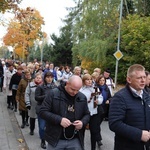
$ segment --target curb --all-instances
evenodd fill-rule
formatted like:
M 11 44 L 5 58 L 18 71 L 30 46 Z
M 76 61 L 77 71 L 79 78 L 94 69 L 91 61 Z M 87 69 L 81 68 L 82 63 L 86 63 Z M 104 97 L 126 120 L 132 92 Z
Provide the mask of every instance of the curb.
M 28 146 L 23 135 L 19 125 L 16 117 L 14 112 L 13 111 L 9 109 L 8 111 L 9 117 L 11 121 L 11 122 L 14 132 L 16 139 L 17 140 L 19 145 L 18 144 L 19 150 L 29 150 Z

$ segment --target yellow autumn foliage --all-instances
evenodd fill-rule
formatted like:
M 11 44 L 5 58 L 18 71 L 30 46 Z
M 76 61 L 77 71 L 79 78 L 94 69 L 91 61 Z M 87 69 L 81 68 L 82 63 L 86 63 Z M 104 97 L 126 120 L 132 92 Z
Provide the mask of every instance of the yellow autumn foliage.
M 26 55 L 29 53 L 25 53 L 25 51 L 29 51 L 29 48 L 33 46 L 34 42 L 36 39 L 40 39 L 47 36 L 46 34 L 41 31 L 42 26 L 44 23 L 43 17 L 40 14 L 36 9 L 32 9 L 29 7 L 25 8 L 27 9 L 20 9 L 18 14 L 11 20 L 7 29 L 7 32 L 3 39 L 3 42 L 8 46 L 12 46 L 14 49 L 14 53 L 20 57 L 18 58 L 25 58 L 25 54 Z

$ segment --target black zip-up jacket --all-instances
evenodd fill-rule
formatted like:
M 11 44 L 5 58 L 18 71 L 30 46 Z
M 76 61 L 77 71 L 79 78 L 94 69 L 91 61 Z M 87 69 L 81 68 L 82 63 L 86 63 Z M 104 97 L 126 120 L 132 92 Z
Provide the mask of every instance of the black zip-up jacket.
M 12 89 L 13 84 L 18 85 L 19 85 L 19 83 L 22 77 L 22 73 L 21 75 L 18 75 L 17 71 L 15 74 L 13 74 L 12 78 L 11 78 L 9 86 L 9 90 L 13 90 Z
M 144 144 L 148 144 L 141 141 L 142 134 L 142 130 L 145 130 L 150 131 L 150 97 L 147 92 L 143 89 L 143 98 L 142 98 L 133 92 L 130 88 L 128 84 L 127 84 L 125 88 L 122 89 L 113 96 L 111 100 L 109 114 L 109 126 L 111 130 L 115 132 L 115 149 L 113 150 L 144 150 Z
M 52 89 L 57 87 L 53 81 L 51 84 L 45 84 L 45 83 L 41 85 L 37 86 L 36 90 L 35 91 L 35 100 L 37 101 L 36 112 L 38 114 L 40 108 L 42 103 L 45 98 L 47 93 Z
M 63 117 L 66 117 L 67 113 L 67 109 L 68 109 L 67 105 L 67 101 L 69 101 L 68 96 L 64 88 L 64 85 L 60 85 L 59 87 L 51 90 L 47 95 L 43 102 L 39 113 L 40 117 L 47 121 L 46 122 L 45 139 L 50 145 L 51 145 L 55 147 L 60 139 L 63 128 L 60 124 Z M 75 113 L 75 120 L 81 120 L 83 124 L 83 125 L 82 129 L 78 131 L 78 137 L 80 141 L 81 145 L 83 149 L 84 150 L 84 135 L 85 127 L 89 121 L 90 117 L 90 113 L 87 105 L 87 101 L 86 97 L 83 93 L 79 92 L 78 92 L 75 97 L 74 102 L 75 100 L 75 107 L 74 105 Z

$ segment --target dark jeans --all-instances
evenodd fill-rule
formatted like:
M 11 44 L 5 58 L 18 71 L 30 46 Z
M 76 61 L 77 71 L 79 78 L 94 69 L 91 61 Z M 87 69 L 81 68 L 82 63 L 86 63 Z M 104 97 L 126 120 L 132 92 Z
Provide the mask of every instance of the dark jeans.
M 76 139 L 68 140 L 59 140 L 59 141 L 56 147 L 52 147 L 49 143 L 47 146 L 47 150 L 82 150 L 80 142 L 78 138 L 74 138 Z
M 45 120 L 43 119 L 38 115 L 38 122 L 39 130 L 39 134 L 41 139 L 44 139 L 45 125 Z

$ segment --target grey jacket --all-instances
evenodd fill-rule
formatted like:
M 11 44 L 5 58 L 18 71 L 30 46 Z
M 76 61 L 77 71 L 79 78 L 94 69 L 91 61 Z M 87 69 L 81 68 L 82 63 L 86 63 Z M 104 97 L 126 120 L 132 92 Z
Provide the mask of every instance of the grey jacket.
M 26 88 L 25 93 L 25 101 L 26 107 L 29 106 L 32 108 L 29 110 L 28 109 L 28 113 L 29 117 L 33 118 L 37 118 L 37 116 L 35 108 L 37 104 L 37 102 L 35 100 L 35 92 L 37 85 L 33 82 L 35 81 L 31 82 L 30 82 Z

